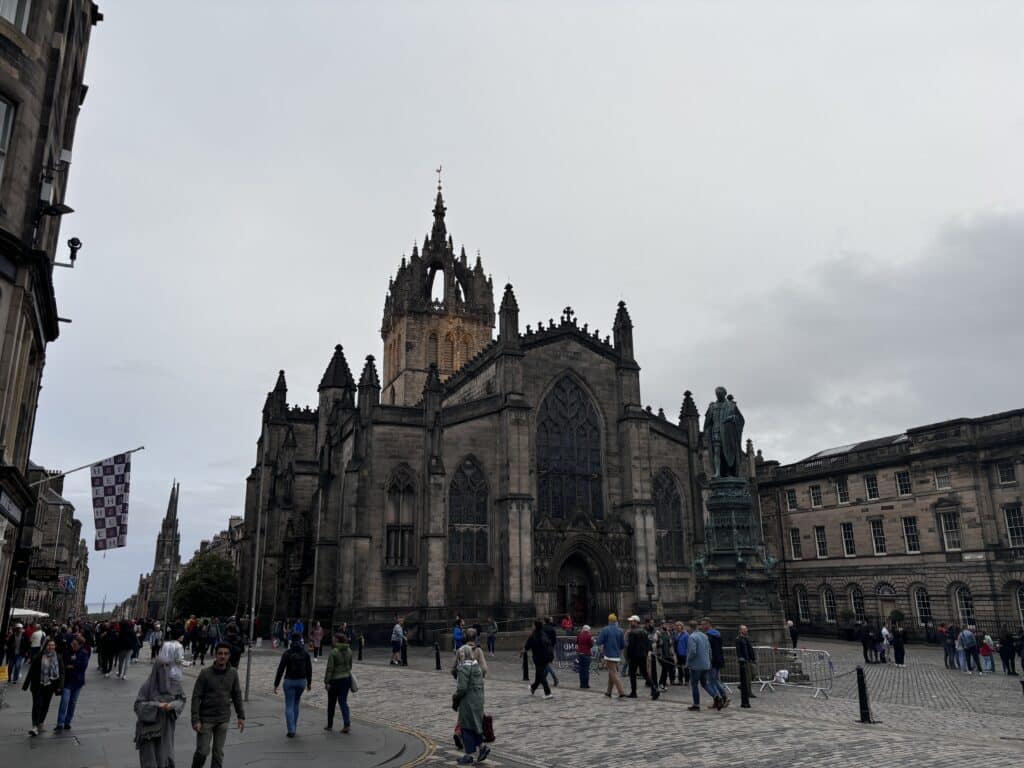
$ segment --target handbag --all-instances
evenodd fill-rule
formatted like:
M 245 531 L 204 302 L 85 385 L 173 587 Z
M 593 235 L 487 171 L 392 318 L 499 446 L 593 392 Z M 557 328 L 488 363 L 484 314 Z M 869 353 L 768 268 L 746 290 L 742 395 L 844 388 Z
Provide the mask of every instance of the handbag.
M 483 719 L 483 741 L 489 743 L 495 741 L 495 736 L 493 728 L 493 720 L 491 716 L 487 714 L 484 714 Z
M 358 692 L 359 688 L 357 679 L 355 674 L 352 671 L 350 674 L 350 692 Z

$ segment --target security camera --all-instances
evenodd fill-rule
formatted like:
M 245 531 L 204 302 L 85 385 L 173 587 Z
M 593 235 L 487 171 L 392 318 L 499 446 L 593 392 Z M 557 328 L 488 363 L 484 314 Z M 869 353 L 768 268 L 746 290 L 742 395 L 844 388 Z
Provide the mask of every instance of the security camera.
M 70 250 L 70 260 L 72 263 L 76 260 L 78 251 L 80 250 L 83 244 L 81 240 L 77 237 L 73 237 L 66 242 Z

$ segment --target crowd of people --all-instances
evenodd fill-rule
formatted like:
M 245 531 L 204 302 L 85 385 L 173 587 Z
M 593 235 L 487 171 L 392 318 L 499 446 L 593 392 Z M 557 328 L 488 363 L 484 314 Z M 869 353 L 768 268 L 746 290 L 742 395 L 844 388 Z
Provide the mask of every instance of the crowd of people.
M 947 669 L 960 671 L 970 675 L 995 674 L 995 658 L 999 656 L 1003 674 L 1010 676 L 1018 676 L 1016 661 L 1018 656 L 1024 668 L 1024 633 L 1015 636 L 1005 629 L 994 639 L 990 633 L 978 629 L 974 624 L 960 628 L 955 625 L 942 624 L 937 631 L 944 650 L 944 662 Z

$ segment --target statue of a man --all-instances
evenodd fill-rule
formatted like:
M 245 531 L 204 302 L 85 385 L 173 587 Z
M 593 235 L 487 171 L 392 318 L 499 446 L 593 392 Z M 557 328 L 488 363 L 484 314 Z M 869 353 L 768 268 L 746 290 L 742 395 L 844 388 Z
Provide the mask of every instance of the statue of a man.
M 720 386 L 716 388 L 716 400 L 709 405 L 704 419 L 704 437 L 710 453 L 714 478 L 727 477 L 739 477 L 739 465 L 742 454 L 741 448 L 744 419 L 732 397 L 727 398 L 727 390 Z

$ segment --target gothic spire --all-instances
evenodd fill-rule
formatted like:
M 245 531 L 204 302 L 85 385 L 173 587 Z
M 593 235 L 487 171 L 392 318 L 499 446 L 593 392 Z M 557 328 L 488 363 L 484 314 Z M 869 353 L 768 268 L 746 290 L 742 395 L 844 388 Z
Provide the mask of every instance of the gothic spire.
M 355 383 L 343 352 L 342 344 L 335 345 L 334 353 L 324 373 L 317 391 L 331 388 L 346 389 L 355 389 Z
M 624 301 L 619 301 L 613 325 L 614 346 L 623 360 L 633 361 L 633 325 Z
M 442 248 L 447 238 L 447 232 L 445 222 L 446 207 L 443 199 L 441 186 L 439 181 L 435 205 L 433 211 L 434 217 L 434 221 L 430 238 L 435 247 Z
M 375 365 L 375 359 L 373 355 L 368 355 L 361 376 L 358 387 L 361 390 L 369 388 L 379 390 L 381 387 L 377 371 Z

